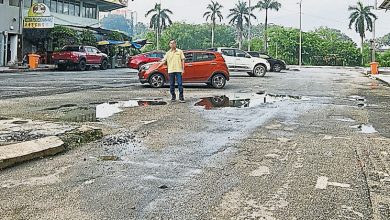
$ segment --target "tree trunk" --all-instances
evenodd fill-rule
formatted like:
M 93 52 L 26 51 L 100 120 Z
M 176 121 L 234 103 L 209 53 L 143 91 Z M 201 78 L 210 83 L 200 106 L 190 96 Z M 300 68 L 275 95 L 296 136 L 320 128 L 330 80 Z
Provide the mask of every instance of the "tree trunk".
M 268 9 L 266 9 L 265 23 L 264 38 L 264 52 L 267 53 L 268 47 L 267 43 L 268 39 L 267 40 L 268 35 L 267 37 L 268 22 Z
M 157 27 L 156 36 L 156 50 L 159 50 L 159 34 L 160 36 L 159 31 L 160 33 L 159 29 L 161 28 Z
M 242 41 L 243 37 L 242 34 L 243 36 L 241 29 L 239 32 L 239 47 L 240 51 L 242 47 Z
M 364 37 L 361 37 L 361 54 L 362 58 L 361 62 L 363 63 L 361 63 L 363 67 L 364 65 L 364 47 L 363 49 L 364 45 Z
M 211 44 L 212 49 L 214 47 L 214 43 L 215 33 L 214 34 L 215 30 L 215 22 L 213 22 L 212 29 Z

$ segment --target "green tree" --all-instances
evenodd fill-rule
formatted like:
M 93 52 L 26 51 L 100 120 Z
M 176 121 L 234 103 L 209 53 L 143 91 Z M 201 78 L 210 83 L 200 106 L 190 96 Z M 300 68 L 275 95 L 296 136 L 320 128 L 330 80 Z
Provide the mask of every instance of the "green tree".
M 239 49 L 243 48 L 242 47 L 244 31 L 244 26 L 245 22 L 250 25 L 249 22 L 249 17 L 254 17 L 252 18 L 256 19 L 256 16 L 252 13 L 249 12 L 251 11 L 247 5 L 247 3 L 242 1 L 239 1 L 235 6 L 235 8 L 231 9 L 230 8 L 230 13 L 227 17 L 231 19 L 228 24 L 231 24 L 235 26 L 237 30 Z
M 211 43 L 211 47 L 215 47 L 214 46 L 215 30 L 217 18 L 218 18 L 220 22 L 222 21 L 223 17 L 221 10 L 224 7 L 217 2 L 211 1 L 211 2 L 207 7 L 207 9 L 208 11 L 204 13 L 203 17 L 205 17 L 207 22 L 210 19 L 212 22 L 212 30 Z
M 55 51 L 60 49 L 66 45 L 77 44 L 81 43 L 80 42 L 77 31 L 73 29 L 66 27 L 58 25 L 51 29 L 49 35 L 50 38 L 53 39 L 53 48 Z
M 363 47 L 365 35 L 366 30 L 371 32 L 373 27 L 373 22 L 378 18 L 375 14 L 371 12 L 372 6 L 364 6 L 362 2 L 358 1 L 357 6 L 349 6 L 348 10 L 352 12 L 351 13 L 349 19 L 350 19 L 349 28 L 352 29 L 352 25 L 356 26 L 355 27 L 355 31 L 360 34 L 361 40 L 361 49 L 362 61 L 362 65 L 364 64 L 363 53 Z
M 131 36 L 133 32 L 133 28 L 132 28 L 130 20 L 126 19 L 125 17 L 121 15 L 109 14 L 108 16 L 104 17 L 101 21 L 102 27 L 106 29 L 118 31 L 120 31 L 127 34 Z
M 97 41 L 96 37 L 92 31 L 88 30 L 83 30 L 79 35 L 80 42 L 83 46 L 84 45 L 96 46 Z
M 263 1 L 259 1 L 255 7 L 261 10 L 265 10 L 265 21 L 264 40 L 264 50 L 266 54 L 268 49 L 268 47 L 267 49 L 268 41 L 267 37 L 268 21 L 268 10 L 274 10 L 278 11 L 281 7 L 281 3 L 280 3 L 276 0 L 261 0 Z
M 172 10 L 166 9 L 162 9 L 161 4 L 156 3 L 154 8 L 150 10 L 146 13 L 145 17 L 147 17 L 152 14 L 150 21 L 150 28 L 154 28 L 156 35 L 156 47 L 158 51 L 159 49 L 159 41 L 161 34 L 162 30 L 164 30 L 168 25 L 172 24 L 172 22 L 169 16 L 173 14 Z

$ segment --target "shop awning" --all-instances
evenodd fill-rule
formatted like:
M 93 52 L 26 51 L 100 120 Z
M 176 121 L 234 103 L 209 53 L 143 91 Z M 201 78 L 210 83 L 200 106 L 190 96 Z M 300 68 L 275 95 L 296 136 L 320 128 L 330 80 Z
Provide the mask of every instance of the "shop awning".
M 380 6 L 381 9 L 386 9 L 386 10 L 390 9 L 390 0 L 385 0 Z

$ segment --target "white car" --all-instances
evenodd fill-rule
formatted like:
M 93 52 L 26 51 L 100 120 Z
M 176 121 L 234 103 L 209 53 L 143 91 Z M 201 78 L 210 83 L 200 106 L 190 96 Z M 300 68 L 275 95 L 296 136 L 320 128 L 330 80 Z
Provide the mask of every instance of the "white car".
M 266 72 L 271 70 L 271 66 L 269 62 L 265 59 L 257 57 L 253 57 L 246 52 L 238 49 L 232 48 L 226 48 L 220 47 L 222 48 L 218 48 L 208 49 L 218 52 L 222 54 L 230 71 L 235 72 L 247 72 L 249 76 L 261 77 L 265 76 Z

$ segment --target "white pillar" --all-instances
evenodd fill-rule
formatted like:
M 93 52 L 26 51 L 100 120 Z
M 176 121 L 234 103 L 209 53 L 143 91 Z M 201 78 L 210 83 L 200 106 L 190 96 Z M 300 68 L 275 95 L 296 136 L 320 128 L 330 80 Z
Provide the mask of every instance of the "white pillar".
M 4 51 L 5 45 L 4 36 L 0 31 L 0 66 L 4 66 Z
M 11 63 L 15 63 L 17 60 L 18 44 L 18 35 L 15 34 L 15 35 L 10 36 L 10 48 L 11 54 L 10 61 Z

